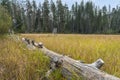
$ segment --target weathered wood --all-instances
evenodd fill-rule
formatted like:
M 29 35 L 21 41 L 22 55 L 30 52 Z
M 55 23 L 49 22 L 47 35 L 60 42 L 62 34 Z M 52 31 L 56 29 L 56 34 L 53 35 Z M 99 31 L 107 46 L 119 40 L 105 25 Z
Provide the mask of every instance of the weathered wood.
M 64 76 L 69 80 L 73 79 L 71 78 L 76 78 L 78 80 L 82 80 L 80 79 L 87 80 L 120 80 L 120 78 L 118 78 L 114 76 L 108 74 L 98 69 L 101 68 L 104 63 L 105 62 L 101 59 L 98 59 L 98 60 L 91 64 L 86 64 L 82 63 L 78 60 L 75 60 L 67 56 L 64 56 L 50 50 L 44 47 L 42 43 L 35 43 L 35 46 L 39 48 L 44 54 L 51 58 L 52 61 L 57 65 L 61 65 L 62 71 L 63 76 Z M 50 71 L 51 73 L 51 70 Z
M 22 41 L 26 44 L 28 49 L 31 50 L 35 50 L 36 48 L 36 46 L 34 46 L 38 43 L 36 43 L 32 40 L 26 38 L 22 38 Z
M 101 71 L 98 69 L 96 68 L 100 68 L 102 66 L 97 67 L 96 63 L 97 62 L 90 64 L 92 65 L 88 64 L 85 64 L 81 63 L 76 60 L 73 59 L 69 57 L 60 55 L 54 52 L 49 50 L 44 47 L 40 50 L 42 51 L 48 56 L 53 59 L 56 57 L 56 59 L 57 57 L 59 61 L 61 59 L 63 63 L 62 62 L 62 66 L 63 68 L 68 70 L 69 72 L 78 76 L 82 76 L 87 79 L 90 80 L 120 80 L 119 78 L 113 76 Z M 93 67 L 95 64 L 96 69 Z M 98 59 L 97 63 L 99 61 Z
M 91 64 L 88 65 L 91 66 L 95 68 L 98 68 L 99 69 L 103 66 L 104 62 L 102 59 L 98 59 L 98 60 Z

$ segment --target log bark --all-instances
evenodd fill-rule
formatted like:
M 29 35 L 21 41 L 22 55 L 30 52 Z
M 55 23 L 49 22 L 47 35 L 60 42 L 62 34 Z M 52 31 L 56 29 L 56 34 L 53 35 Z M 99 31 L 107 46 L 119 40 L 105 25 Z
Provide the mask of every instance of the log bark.
M 88 64 L 82 63 L 78 60 L 75 60 L 67 56 L 61 55 L 58 53 L 52 51 L 44 47 L 42 43 L 35 43 L 34 41 L 35 46 L 41 50 L 46 56 L 50 57 L 53 62 L 58 66 L 61 65 L 62 72 L 63 76 L 67 78 L 68 80 L 72 80 L 74 78 L 76 80 L 82 80 L 80 79 L 85 80 L 120 80 L 120 78 L 118 78 L 112 75 L 110 75 L 100 70 L 99 70 L 102 66 L 104 63 L 105 62 L 101 59 L 98 59 L 98 60 L 91 64 Z

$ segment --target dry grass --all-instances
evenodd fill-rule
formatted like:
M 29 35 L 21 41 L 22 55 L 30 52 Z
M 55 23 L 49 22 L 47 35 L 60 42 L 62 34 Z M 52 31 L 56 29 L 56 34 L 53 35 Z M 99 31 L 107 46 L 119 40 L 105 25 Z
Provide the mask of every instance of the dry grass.
M 49 49 L 62 54 L 68 55 L 75 59 L 79 59 L 85 61 L 86 63 L 90 63 L 93 62 L 99 58 L 101 58 L 105 61 L 105 65 L 103 66 L 102 70 L 108 72 L 110 74 L 120 77 L 120 36 L 118 35 L 86 35 L 70 34 L 64 35 L 62 34 L 54 36 L 55 35 L 47 34 L 25 34 L 21 35 L 35 40 L 39 42 L 43 42 L 46 47 L 49 48 Z
M 50 34 L 23 34 L 20 36 L 24 36 L 35 40 L 38 42 L 43 42 L 46 47 L 49 48 L 49 49 L 62 54 L 68 55 L 75 59 L 79 59 L 85 61 L 86 63 L 90 63 L 95 61 L 96 59 L 101 58 L 105 61 L 105 64 L 102 69 L 103 70 L 113 75 L 120 77 L 120 52 L 120 36 L 118 35 L 80 35 L 70 34 L 66 35 L 60 34 L 55 36 Z M 19 41 L 17 42 L 15 41 L 11 38 L 4 36 L 0 36 L 0 80 L 42 80 L 42 79 L 45 75 L 45 74 L 49 69 L 49 59 L 38 50 L 28 50 L 25 45 L 21 42 Z M 66 80 L 62 78 L 60 70 L 56 70 L 58 71 L 53 72 L 49 78 L 51 80 Z
M 29 50 L 28 50 L 24 44 L 22 42 L 18 41 L 17 42 L 15 41 L 11 38 L 6 37 L 2 36 L 0 36 L 0 80 L 44 80 L 45 75 L 48 70 L 49 70 L 49 59 L 38 50 L 33 50 L 35 51 Z M 56 73 L 60 76 L 56 76 L 54 75 L 50 77 L 51 79 L 52 80 L 56 80 L 60 79 L 62 80 L 62 78 L 60 74 L 61 73 L 54 72 Z

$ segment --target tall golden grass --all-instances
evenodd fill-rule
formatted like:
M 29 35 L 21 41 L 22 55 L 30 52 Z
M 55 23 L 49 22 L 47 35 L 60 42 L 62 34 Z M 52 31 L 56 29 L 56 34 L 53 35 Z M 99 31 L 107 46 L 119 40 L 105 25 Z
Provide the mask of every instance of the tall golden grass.
M 44 55 L 43 53 L 38 50 L 28 50 L 24 44 L 20 41 L 14 41 L 12 38 L 4 36 L 0 36 L 0 80 L 44 80 L 45 75 L 46 73 L 49 69 L 49 58 Z M 55 74 L 50 76 L 51 80 L 59 80 L 57 79 L 63 80 L 59 71 L 57 71 L 52 74 Z
M 82 60 L 86 62 L 87 63 L 91 63 L 98 59 L 98 58 L 102 58 L 105 62 L 105 64 L 102 69 L 104 71 L 110 74 L 114 75 L 118 77 L 120 77 L 120 35 L 86 35 L 70 34 L 66 34 L 68 35 L 62 34 L 55 35 L 49 34 L 22 34 L 22 36 L 36 40 L 38 42 L 43 42 L 44 45 L 49 49 L 59 53 L 62 54 L 68 55 L 75 59 Z

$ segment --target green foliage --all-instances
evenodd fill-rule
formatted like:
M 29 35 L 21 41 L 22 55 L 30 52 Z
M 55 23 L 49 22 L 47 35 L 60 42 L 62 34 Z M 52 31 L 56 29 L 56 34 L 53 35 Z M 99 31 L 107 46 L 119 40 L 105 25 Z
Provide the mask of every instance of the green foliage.
M 49 23 L 49 12 L 50 14 L 49 8 L 49 4 L 48 0 L 44 0 L 43 7 L 42 6 L 43 10 L 43 31 L 48 32 L 51 30 Z
M 12 23 L 11 18 L 6 9 L 0 5 L 0 34 L 7 33 L 9 29 L 10 28 Z
M 65 9 L 63 5 L 61 0 L 57 0 L 57 17 L 58 15 L 57 20 L 58 26 L 57 24 L 58 31 L 59 33 L 64 32 L 65 28 L 65 15 L 64 17 L 65 11 L 64 12 Z
M 54 28 L 57 28 L 57 31 L 60 33 L 79 33 L 84 34 L 103 33 L 120 33 L 120 18 L 119 13 L 120 15 L 120 9 L 119 7 L 113 8 L 112 12 L 111 9 L 110 5 L 109 7 L 109 11 L 108 8 L 105 6 L 102 7 L 104 8 L 100 8 L 97 6 L 91 1 L 84 2 L 84 0 L 83 0 L 79 3 L 77 3 L 77 2 L 72 5 L 71 10 L 70 7 L 69 9 L 67 4 L 63 4 L 62 1 L 63 0 L 57 0 L 56 3 L 52 0 L 51 1 L 51 2 L 48 0 L 44 0 L 44 2 L 43 3 L 39 3 L 39 6 L 37 6 L 35 1 L 33 0 L 33 2 L 27 1 L 26 2 L 27 5 L 20 5 L 15 2 L 15 0 L 14 1 L 6 0 L 2 0 L 1 3 L 1 5 L 5 7 L 14 19 L 13 26 L 14 30 L 17 32 L 39 32 L 47 32 L 51 33 Z M 111 30 L 113 31 L 110 31 Z

